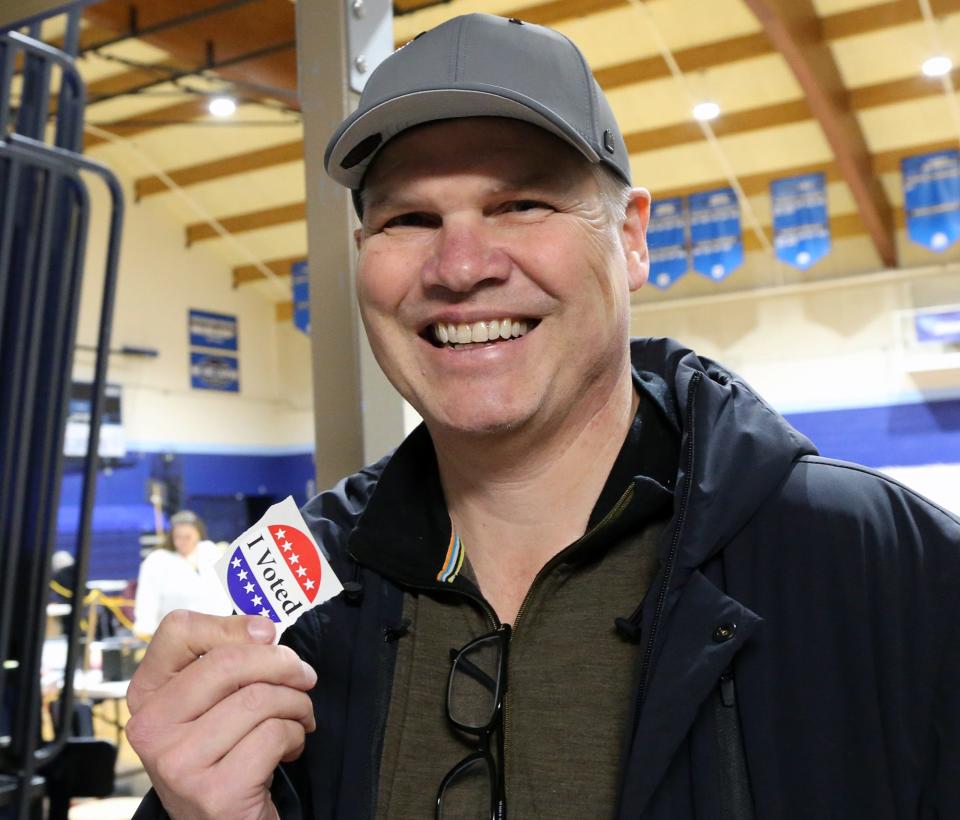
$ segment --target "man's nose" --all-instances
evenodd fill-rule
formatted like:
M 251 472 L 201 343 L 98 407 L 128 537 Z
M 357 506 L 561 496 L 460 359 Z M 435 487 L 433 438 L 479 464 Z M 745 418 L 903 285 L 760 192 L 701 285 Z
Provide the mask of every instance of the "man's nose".
M 467 292 L 484 282 L 502 281 L 508 277 L 511 269 L 510 257 L 492 239 L 487 228 L 471 221 L 470 223 L 446 222 L 440 227 L 435 240 L 435 252 L 424 262 L 423 277 L 425 287 L 439 287 L 458 292 Z

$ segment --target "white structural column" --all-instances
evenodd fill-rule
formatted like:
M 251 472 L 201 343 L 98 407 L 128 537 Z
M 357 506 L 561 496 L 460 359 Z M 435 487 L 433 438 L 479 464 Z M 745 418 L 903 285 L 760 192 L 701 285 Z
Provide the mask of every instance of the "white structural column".
M 357 98 L 348 89 L 347 27 L 354 0 L 300 0 L 297 5 L 298 78 L 303 117 L 307 207 L 308 253 L 310 280 L 311 336 L 318 489 L 323 489 L 396 446 L 403 437 L 403 401 L 379 370 L 367 343 L 356 307 L 354 277 L 356 255 L 353 238 L 355 220 L 349 193 L 328 179 L 323 168 L 323 154 L 328 139 L 345 116 L 355 107 Z M 388 0 L 367 0 L 381 5 Z

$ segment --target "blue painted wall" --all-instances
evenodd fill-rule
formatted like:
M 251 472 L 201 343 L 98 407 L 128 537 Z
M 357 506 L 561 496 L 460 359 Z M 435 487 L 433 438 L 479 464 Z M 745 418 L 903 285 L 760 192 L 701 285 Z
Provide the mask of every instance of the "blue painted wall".
M 960 463 L 960 399 L 934 402 L 792 414 L 786 415 L 791 424 L 811 439 L 824 456 L 856 462 L 871 467 L 921 465 L 935 463 Z
M 98 475 L 89 578 L 127 579 L 136 577 L 140 560 L 139 535 L 154 532 L 154 512 L 147 499 L 149 479 L 166 478 L 181 489 L 179 507 L 193 509 L 205 520 L 210 539 L 231 541 L 259 517 L 265 507 L 291 494 L 300 505 L 307 500 L 308 486 L 315 474 L 312 453 L 284 455 L 237 455 L 186 453 L 129 452 L 125 459 Z M 61 493 L 57 533 L 57 547 L 74 551 L 82 484 L 79 466 L 70 464 L 65 472 Z

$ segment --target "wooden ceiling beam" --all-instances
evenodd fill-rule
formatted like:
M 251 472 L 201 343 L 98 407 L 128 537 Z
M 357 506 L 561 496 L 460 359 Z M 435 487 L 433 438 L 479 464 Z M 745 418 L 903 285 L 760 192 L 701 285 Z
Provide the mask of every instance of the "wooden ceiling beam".
M 192 67 L 183 61 L 171 59 L 155 65 L 147 65 L 113 74 L 91 83 L 87 86 L 88 102 L 88 107 L 100 102 L 102 98 L 111 97 L 129 93 L 134 94 L 143 86 L 150 84 L 156 84 L 158 80 L 164 80 L 173 74 L 188 70 Z
M 275 316 L 277 322 L 288 322 L 292 321 L 293 315 L 293 300 L 275 303 Z
M 305 253 L 295 256 L 265 261 L 262 264 L 278 277 L 290 276 L 292 272 L 292 267 L 295 263 L 306 260 Z M 233 284 L 235 288 L 252 281 L 257 281 L 266 277 L 256 265 L 248 264 L 234 267 L 232 271 Z
M 832 40 L 853 36 L 919 19 L 919 10 L 914 0 L 893 0 L 823 18 L 822 27 Z M 774 48 L 763 31 L 675 51 L 674 56 L 683 71 L 691 72 L 774 53 Z M 167 172 L 181 185 L 185 186 L 247 171 L 251 167 L 265 167 L 290 161 L 287 151 L 303 144 L 297 141 L 273 153 L 269 148 Z M 607 91 L 628 85 L 668 77 L 669 70 L 659 54 L 596 70 L 595 75 L 600 85 Z M 891 101 L 895 98 L 913 99 L 936 86 L 919 78 L 904 79 L 850 92 L 855 107 L 860 108 Z M 659 147 L 675 144 L 675 140 L 700 139 L 700 129 L 681 124 L 667 127 L 661 131 Z M 143 177 L 136 181 L 137 196 L 146 196 L 165 191 L 166 187 L 158 177 Z M 937 14 L 960 12 L 960 0 L 936 0 Z M 734 126 L 732 133 L 750 121 L 750 115 L 740 114 L 740 126 Z M 797 116 L 800 108 L 781 113 L 789 122 L 789 116 Z M 880 97 L 884 102 L 875 102 L 873 97 Z M 657 135 L 647 135 L 656 143 Z
M 233 175 L 257 170 L 303 159 L 303 140 L 295 140 L 290 142 L 280 144 L 229 157 L 172 170 L 167 174 L 178 186 L 185 187 Z M 160 176 L 149 176 L 136 179 L 134 188 L 137 200 L 143 197 L 169 190 L 165 181 Z
M 825 173 L 827 183 L 842 181 L 836 162 L 824 162 L 800 165 L 756 174 L 741 176 L 738 180 L 746 196 L 762 195 L 768 192 L 771 181 L 804 174 Z M 871 157 L 871 164 L 874 174 L 880 175 L 899 171 L 901 162 L 905 157 L 951 149 L 956 147 L 956 139 L 937 141 L 875 153 Z M 728 181 L 722 177 L 714 180 L 701 182 L 696 185 L 683 186 L 651 192 L 655 200 L 681 197 L 727 185 Z
M 922 20 L 922 13 L 916 0 L 888 0 L 888 1 L 823 17 L 821 21 L 821 31 L 824 39 L 832 41 Z M 935 15 L 940 16 L 960 11 L 960 0 L 932 0 L 931 5 Z
M 823 36 L 828 40 L 838 40 L 921 19 L 915 0 L 888 0 L 873 5 L 828 16 L 821 20 Z M 763 34 L 756 33 L 679 50 L 674 54 L 683 71 L 696 71 L 772 53 L 773 49 Z M 622 6 L 622 0 L 591 0 L 587 2 L 559 0 L 515 9 L 510 15 L 542 24 L 554 24 L 570 17 Z M 608 90 L 639 82 L 666 77 L 670 73 L 658 54 L 598 70 L 596 74 L 601 85 Z M 171 121 L 198 118 L 206 113 L 205 107 L 194 105 L 195 115 L 170 114 L 168 109 L 160 109 L 153 118 L 160 128 Z M 940 16 L 960 11 L 960 0 L 933 0 L 934 12 Z M 144 124 L 150 117 L 137 117 L 137 126 L 126 129 L 124 133 L 141 133 L 152 127 Z
M 128 137 L 178 122 L 190 122 L 205 116 L 208 112 L 205 98 L 197 97 L 184 102 L 145 112 L 132 118 L 105 123 L 97 123 L 97 127 L 120 136 Z M 107 141 L 106 138 L 86 133 L 83 146 L 88 149 Z
M 879 180 L 870 167 L 869 150 L 838 68 L 827 42 L 823 37 L 821 23 L 812 0 L 744 0 L 760 22 L 772 42 L 785 59 L 804 92 L 806 100 L 832 150 L 841 174 L 849 188 L 881 261 L 886 267 L 896 267 L 897 255 L 893 234 L 894 226 L 893 211 Z
M 268 227 L 276 226 L 306 220 L 306 202 L 298 202 L 222 218 L 218 220 L 225 230 L 232 234 L 237 234 Z M 188 247 L 196 242 L 219 237 L 217 230 L 206 222 L 197 222 L 186 226 L 186 243 Z
M 683 72 L 693 72 L 775 53 L 764 33 L 755 33 L 678 50 L 674 54 L 674 58 Z M 607 91 L 631 84 L 669 77 L 671 71 L 661 56 L 658 54 L 595 70 L 594 74 L 599 84 Z

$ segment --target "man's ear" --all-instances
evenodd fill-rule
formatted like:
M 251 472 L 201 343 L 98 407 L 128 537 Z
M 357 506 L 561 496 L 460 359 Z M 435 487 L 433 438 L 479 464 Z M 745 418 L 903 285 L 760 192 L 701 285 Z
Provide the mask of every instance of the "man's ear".
M 649 192 L 642 188 L 632 188 L 626 210 L 626 217 L 621 230 L 621 236 L 626 257 L 628 282 L 631 291 L 635 291 L 642 287 L 647 280 L 649 272 L 649 254 L 646 239 L 647 228 L 649 222 L 651 198 Z

